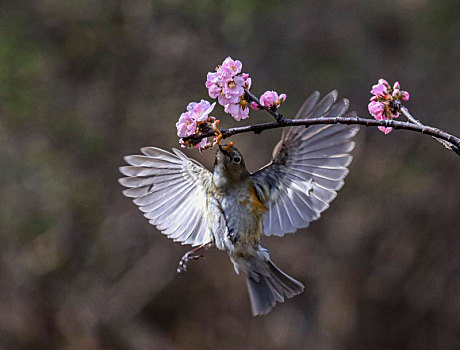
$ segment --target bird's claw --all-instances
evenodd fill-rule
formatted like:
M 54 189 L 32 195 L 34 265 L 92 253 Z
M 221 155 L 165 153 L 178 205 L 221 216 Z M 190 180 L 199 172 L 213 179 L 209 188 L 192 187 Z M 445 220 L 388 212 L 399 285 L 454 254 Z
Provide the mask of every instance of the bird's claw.
M 179 273 L 187 271 L 187 265 L 190 260 L 197 260 L 200 258 L 205 257 L 202 255 L 193 255 L 195 252 L 195 250 L 191 250 L 193 251 L 190 251 L 185 254 L 184 255 L 179 262 L 178 268 L 177 269 L 177 273 Z

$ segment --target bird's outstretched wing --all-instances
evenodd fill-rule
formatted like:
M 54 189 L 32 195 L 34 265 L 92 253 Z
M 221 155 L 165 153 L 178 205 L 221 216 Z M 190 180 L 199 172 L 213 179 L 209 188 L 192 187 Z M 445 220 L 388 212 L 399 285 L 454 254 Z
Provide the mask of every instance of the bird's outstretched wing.
M 212 235 L 208 224 L 209 216 L 206 205 L 213 175 L 199 163 L 189 158 L 177 149 L 173 149 L 174 154 L 155 147 L 141 148 L 143 155 L 131 155 L 124 158 L 129 165 L 120 167 L 120 172 L 127 177 L 119 179 L 120 184 L 129 188 L 123 191 L 124 195 L 131 198 L 151 224 L 155 225 L 161 232 L 176 241 L 195 246 L 206 244 L 212 242 Z
M 299 228 L 307 227 L 311 221 L 318 219 L 321 213 L 328 208 L 330 202 L 336 197 L 336 193 L 344 184 L 343 180 L 348 172 L 347 166 L 351 163 L 352 157 L 349 153 L 354 147 L 354 142 L 350 140 L 358 131 L 358 126 L 336 125 L 315 125 L 307 128 L 303 127 L 291 127 L 284 130 L 281 139 L 273 151 L 272 161 L 252 175 L 257 194 L 266 205 L 268 209 L 264 219 L 263 227 L 265 235 L 274 235 L 281 236 L 285 234 L 294 232 Z M 348 110 L 349 102 L 345 99 L 337 100 L 337 92 L 333 91 L 319 101 L 319 92 L 313 93 L 304 103 L 295 118 L 316 118 L 332 116 L 342 116 Z

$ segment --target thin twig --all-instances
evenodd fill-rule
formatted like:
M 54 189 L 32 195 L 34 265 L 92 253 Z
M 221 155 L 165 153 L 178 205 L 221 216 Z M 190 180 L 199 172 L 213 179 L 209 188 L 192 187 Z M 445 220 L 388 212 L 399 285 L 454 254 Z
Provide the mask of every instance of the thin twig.
M 401 105 L 400 108 L 401 113 L 411 122 L 418 125 L 422 125 L 422 123 L 413 117 L 409 112 L 406 107 L 405 107 Z
M 416 120 L 409 112 L 407 108 L 401 105 L 400 110 L 403 115 L 411 122 L 418 125 L 423 125 L 420 121 Z M 452 150 L 458 153 L 458 147 L 457 150 L 454 149 L 452 143 L 449 142 L 434 136 L 432 136 L 434 139 L 440 143 L 446 148 L 450 150 Z
M 323 124 L 332 124 L 363 125 L 369 127 L 379 126 L 388 127 L 395 129 L 409 130 L 429 135 L 448 142 L 451 144 L 451 150 L 460 155 L 460 138 L 457 137 L 437 128 L 409 122 L 403 122 L 392 120 L 382 120 L 368 119 L 356 117 L 326 117 L 306 119 L 287 119 L 283 117 L 282 123 L 274 122 L 257 124 L 220 130 L 222 134 L 223 139 L 227 138 L 233 135 L 248 132 L 253 132 L 259 135 L 262 131 L 270 129 L 294 126 L 303 126 L 307 127 L 312 125 Z M 184 141 L 189 140 L 196 142 L 200 141 L 202 138 L 214 136 L 214 131 L 211 129 L 202 133 L 193 135 L 183 138 Z

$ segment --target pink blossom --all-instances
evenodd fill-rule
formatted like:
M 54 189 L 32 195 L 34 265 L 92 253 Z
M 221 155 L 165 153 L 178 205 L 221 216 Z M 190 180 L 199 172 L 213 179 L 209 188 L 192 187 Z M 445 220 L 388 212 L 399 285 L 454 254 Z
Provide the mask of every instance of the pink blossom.
M 389 95 L 388 91 L 390 90 L 390 86 L 387 81 L 383 79 L 379 79 L 378 84 L 377 84 L 372 87 L 371 94 L 372 94 L 378 97 L 384 98 Z
M 243 105 L 238 103 L 239 104 L 229 104 L 225 106 L 224 111 L 227 113 L 231 114 L 233 118 L 237 121 L 248 118 L 249 116 L 249 108 L 247 107 L 247 103 Z
M 405 91 L 401 91 L 401 99 L 406 101 L 409 100 L 410 96 L 409 92 Z
M 406 91 L 401 91 L 399 82 L 394 83 L 393 88 L 385 79 L 379 79 L 378 83 L 372 87 L 371 94 L 374 95 L 370 98 L 370 102 L 368 106 L 368 110 L 373 117 L 378 120 L 385 120 L 397 118 L 399 117 L 399 111 L 400 105 L 399 100 L 409 100 L 409 93 Z M 391 132 L 392 128 L 380 126 L 379 130 L 387 134 Z
M 187 107 L 187 111 L 181 114 L 177 123 L 176 122 L 177 134 L 181 138 L 179 141 L 182 146 L 185 147 L 182 137 L 186 137 L 195 134 L 199 125 L 200 124 L 208 121 L 211 122 L 215 120 L 215 118 L 209 115 L 212 111 L 215 106 L 215 102 L 211 105 L 209 101 L 202 100 L 198 103 L 194 102 L 189 103 Z M 206 139 L 202 139 L 198 144 L 194 145 L 195 148 L 199 147 L 203 147 L 206 143 Z
M 387 127 L 379 126 L 378 129 L 386 134 L 387 134 L 392 131 L 392 129 L 391 127 Z M 386 120 L 390 119 L 384 114 L 386 113 L 381 113 L 380 115 L 376 115 L 375 118 L 377 120 Z
M 192 146 L 195 148 L 201 148 L 205 146 L 206 146 L 207 142 L 207 138 L 202 138 L 200 142 Z M 179 138 L 179 142 L 181 146 L 182 147 L 187 147 L 187 146 L 183 140 L 182 137 L 180 140 Z
M 224 106 L 228 104 L 234 103 L 238 103 L 241 97 L 244 93 L 244 79 L 240 76 L 235 76 L 232 80 L 226 81 L 222 87 L 221 93 L 218 97 L 218 101 L 220 105 Z
M 400 90 L 400 86 L 398 82 L 395 82 L 393 89 L 392 95 L 393 99 L 398 100 L 400 99 L 405 100 L 409 100 L 409 93 L 406 91 L 402 91 Z
M 200 100 L 202 101 L 198 103 L 196 102 L 191 102 L 187 107 L 187 111 L 192 111 L 195 119 L 197 120 L 195 121 L 206 121 L 209 115 L 215 107 L 215 103 L 214 102 L 211 106 L 210 102 L 209 102 L 205 100 Z
M 240 73 L 242 68 L 242 63 L 238 60 L 234 60 L 230 57 L 227 57 L 223 62 L 221 66 L 222 71 L 227 75 L 234 76 Z
M 375 101 L 371 101 L 368 106 L 368 109 L 371 115 L 377 120 L 384 120 L 393 119 L 399 117 L 399 112 L 394 110 L 390 107 L 390 103 L 387 101 L 383 102 Z M 379 126 L 378 129 L 386 134 L 388 134 L 392 129 L 391 127 L 387 127 Z
M 177 123 L 176 122 L 177 134 L 180 137 L 185 137 L 194 134 L 197 126 L 196 122 L 197 121 L 193 118 L 192 113 L 188 112 L 182 113 Z
M 377 128 L 385 134 L 387 134 L 391 132 L 392 130 L 392 128 L 390 127 L 386 127 L 380 126 Z
M 229 113 L 238 121 L 248 117 L 249 109 L 247 107 L 247 103 L 244 97 L 245 94 L 244 89 L 249 89 L 251 85 L 251 79 L 247 73 L 241 73 L 242 63 L 238 60 L 234 60 L 230 57 L 227 57 L 220 66 L 217 67 L 215 72 L 209 72 L 207 75 L 207 79 L 205 85 L 208 89 L 209 96 L 212 98 L 217 98 L 220 105 L 224 106 L 224 110 Z
M 260 98 L 260 104 L 265 107 L 270 108 L 274 107 L 278 108 L 281 103 L 283 103 L 286 98 L 286 94 L 282 94 L 278 95 L 278 93 L 274 91 L 266 91 Z
M 387 120 L 389 119 L 385 112 L 385 104 L 381 102 L 371 101 L 368 106 L 369 112 L 373 115 L 376 120 Z M 392 129 L 391 127 L 387 127 L 379 126 L 378 129 L 386 134 L 388 134 Z
M 208 79 L 207 82 L 206 87 L 207 85 L 208 89 L 209 96 L 212 98 L 216 98 L 221 95 L 222 89 L 221 87 L 216 84 L 210 83 L 209 82 L 209 86 L 208 86 L 208 82 L 212 81 Z M 211 74 L 213 73 L 208 73 L 208 77 Z
M 207 75 L 207 79 L 205 85 L 208 89 L 208 92 L 211 98 L 218 98 L 220 104 L 224 106 L 230 103 L 234 103 L 238 102 L 239 98 L 244 92 L 243 87 L 245 79 L 237 74 L 241 73 L 242 63 L 238 60 L 234 60 L 230 57 L 227 57 L 220 66 L 216 67 L 216 72 L 209 72 Z
M 374 116 L 375 119 L 383 119 L 382 116 L 384 112 L 384 104 L 381 102 L 371 101 L 368 106 L 368 109 L 371 115 Z
M 249 90 L 251 86 L 252 82 L 252 79 L 250 78 L 248 73 L 244 73 L 241 75 L 244 81 L 243 80 L 243 84 L 245 88 L 245 89 Z

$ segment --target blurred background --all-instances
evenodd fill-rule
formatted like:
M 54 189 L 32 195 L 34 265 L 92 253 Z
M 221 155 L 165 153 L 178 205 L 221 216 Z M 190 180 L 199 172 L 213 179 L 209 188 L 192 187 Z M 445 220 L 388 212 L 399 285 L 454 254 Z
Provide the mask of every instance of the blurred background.
M 370 88 L 382 77 L 393 83 L 397 79 L 412 98 L 405 104 L 417 119 L 460 136 L 460 2 L 456 0 L 343 1 L 155 0 L 3 0 L 0 5 L 0 349 L 453 349 L 460 349 L 460 158 L 425 135 L 397 130 L 386 136 L 375 129 L 361 128 L 346 184 L 323 217 L 305 230 L 280 238 L 263 238 L 263 245 L 271 249 L 272 258 L 281 268 L 307 286 L 304 293 L 280 305 L 265 317 L 252 317 L 244 278 L 236 276 L 226 254 L 211 248 L 203 260 L 190 262 L 188 273 L 176 275 L 177 261 L 189 249 L 167 239 L 145 220 L 129 199 L 123 197 L 117 180 L 124 155 L 136 153 L 142 146 L 178 147 L 175 124 L 188 102 L 208 98 L 204 84 L 206 75 L 228 55 L 243 62 L 243 71 L 251 74 L 255 95 L 273 89 L 289 96 L 280 112 L 290 117 L 314 89 L 324 94 L 334 89 L 351 100 L 351 108 L 366 118 Z M 259 135 L 245 134 L 234 138 L 252 172 L 267 162 L 281 132 L 274 130 Z M 210 168 L 214 152 L 185 151 Z M 214 114 L 226 128 L 237 124 L 217 107 Z M 262 112 L 251 112 L 251 118 L 238 125 L 272 119 Z

